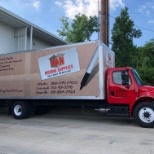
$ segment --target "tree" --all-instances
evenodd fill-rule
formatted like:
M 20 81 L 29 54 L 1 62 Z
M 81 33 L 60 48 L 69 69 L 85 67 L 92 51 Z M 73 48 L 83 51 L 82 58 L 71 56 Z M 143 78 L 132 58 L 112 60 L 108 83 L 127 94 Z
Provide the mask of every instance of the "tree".
M 133 66 L 134 64 L 134 60 L 133 58 L 135 57 L 137 48 L 133 43 L 133 38 L 139 38 L 142 34 L 141 30 L 134 28 L 134 23 L 130 18 L 129 14 L 128 13 L 128 9 L 126 6 L 125 8 L 121 10 L 120 16 L 119 16 L 115 18 L 115 22 L 113 26 L 112 33 L 112 38 L 111 36 L 112 44 L 112 49 L 115 53 L 116 57 L 116 66 Z
M 79 14 L 75 15 L 75 20 L 74 18 L 71 24 L 70 25 L 69 20 L 68 22 L 69 18 L 64 16 L 60 19 L 62 23 L 62 29 L 56 31 L 59 33 L 59 37 L 60 36 L 68 42 L 71 43 L 79 42 L 83 42 L 87 40 L 89 41 L 91 36 L 94 32 L 98 32 L 99 28 L 98 22 L 98 18 L 95 16 L 90 16 L 89 18 L 85 15 L 84 15 Z
M 154 53 L 154 39 L 151 39 L 150 41 L 146 43 L 143 47 L 139 47 L 138 49 L 139 57 L 140 61 L 139 59 L 139 64 L 137 68 L 138 71 L 141 76 L 141 77 L 145 83 L 150 85 L 154 85 L 154 61 L 153 57 Z

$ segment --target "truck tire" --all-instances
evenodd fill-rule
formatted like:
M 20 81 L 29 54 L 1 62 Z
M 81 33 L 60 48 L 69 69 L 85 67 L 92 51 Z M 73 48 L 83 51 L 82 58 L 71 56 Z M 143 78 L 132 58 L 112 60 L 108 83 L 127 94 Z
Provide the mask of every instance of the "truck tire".
M 139 104 L 135 107 L 134 112 L 134 117 L 136 121 L 141 127 L 148 128 L 153 128 L 154 126 L 154 104 L 150 102 L 144 102 Z
M 22 101 L 18 101 L 14 103 L 13 103 L 11 107 L 12 116 L 16 119 L 23 119 L 29 117 L 32 112 L 32 108 L 30 104 Z

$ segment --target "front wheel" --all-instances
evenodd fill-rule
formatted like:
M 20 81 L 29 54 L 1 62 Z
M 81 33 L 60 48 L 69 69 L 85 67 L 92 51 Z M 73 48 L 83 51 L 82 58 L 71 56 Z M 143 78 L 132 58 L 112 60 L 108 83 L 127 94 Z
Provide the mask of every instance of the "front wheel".
M 11 112 L 14 118 L 17 119 L 23 119 L 29 117 L 32 111 L 32 109 L 31 105 L 25 102 L 21 101 L 16 101 L 18 102 L 13 103 L 11 107 Z
M 134 116 L 136 121 L 141 127 L 148 128 L 153 128 L 154 126 L 154 104 L 149 102 L 145 102 L 138 104 L 135 108 L 134 112 Z

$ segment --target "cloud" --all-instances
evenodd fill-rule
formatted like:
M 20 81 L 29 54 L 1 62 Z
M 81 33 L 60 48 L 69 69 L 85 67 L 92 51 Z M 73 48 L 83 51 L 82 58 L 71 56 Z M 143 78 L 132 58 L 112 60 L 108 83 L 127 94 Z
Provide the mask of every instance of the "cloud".
M 150 24 L 154 24 L 154 20 L 149 20 L 148 23 Z
M 114 11 L 119 7 L 122 7 L 122 9 L 125 5 L 123 1 L 124 0 L 110 0 L 110 9 Z
M 154 1 L 150 1 L 152 2 L 147 2 L 143 5 L 140 7 L 139 12 L 142 13 L 147 13 L 147 15 L 150 11 L 153 12 L 154 6 Z
M 62 6 L 62 3 L 58 1 L 55 1 L 55 4 L 60 7 Z
M 64 0 L 63 2 L 57 1 L 55 1 L 55 4 L 58 6 L 62 7 L 64 9 L 65 13 L 66 16 L 72 19 L 76 14 L 81 13 L 79 14 L 84 14 L 88 16 L 91 16 L 98 15 L 98 1 L 101 2 L 101 0 L 73 0 L 75 1 L 71 0 Z M 119 7 L 124 7 L 125 5 L 123 1 L 124 0 L 110 0 L 110 9 L 114 11 Z
M 153 16 L 152 12 L 153 14 L 154 6 L 154 0 L 149 1 L 151 2 L 145 2 L 145 4 L 141 6 L 140 7 L 138 11 L 140 12 L 138 13 L 142 13 L 146 15 L 145 17 L 146 17 L 148 25 L 149 24 L 154 24 Z
M 39 0 L 35 0 L 32 5 L 32 6 L 38 10 L 40 9 L 40 1 Z
M 19 10 L 22 11 L 20 10 L 24 11 L 28 9 L 30 10 L 32 8 L 36 10 L 39 10 L 40 8 L 41 3 L 40 1 L 42 0 L 21 0 L 23 1 L 19 0 L 9 0 L 9 2 L 6 2 L 6 0 L 0 0 L 0 5 L 10 10 Z M 16 12 L 18 11 L 14 11 Z

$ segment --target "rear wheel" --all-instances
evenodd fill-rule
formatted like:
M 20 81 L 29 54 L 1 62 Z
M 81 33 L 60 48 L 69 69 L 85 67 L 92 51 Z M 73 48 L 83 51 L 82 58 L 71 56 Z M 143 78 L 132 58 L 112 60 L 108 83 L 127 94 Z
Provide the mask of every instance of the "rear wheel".
M 32 111 L 32 108 L 30 104 L 22 101 L 18 101 L 14 103 L 13 103 L 11 107 L 11 112 L 12 114 L 15 119 L 23 119 L 29 117 Z
M 149 102 L 144 102 L 140 104 L 139 104 L 135 107 L 134 114 L 135 119 L 140 126 L 147 128 L 153 128 L 154 126 L 154 104 Z

